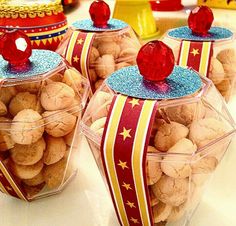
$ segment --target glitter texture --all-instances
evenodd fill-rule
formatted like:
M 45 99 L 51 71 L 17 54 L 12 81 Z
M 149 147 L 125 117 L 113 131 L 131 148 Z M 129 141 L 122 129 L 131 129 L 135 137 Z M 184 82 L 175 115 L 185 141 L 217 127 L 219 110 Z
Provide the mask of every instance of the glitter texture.
M 55 69 L 60 64 L 62 60 L 61 56 L 54 52 L 47 50 L 32 50 L 32 54 L 30 58 L 29 57 L 30 63 L 30 64 L 27 71 L 16 72 L 11 71 L 8 65 L 8 62 L 3 59 L 1 55 L 0 57 L 0 74 L 2 78 L 25 78 L 35 76 L 46 73 L 50 71 Z
M 90 19 L 87 19 L 83 20 L 77 21 L 73 23 L 73 26 L 77 29 L 85 31 L 98 32 L 108 31 L 112 30 L 112 31 L 124 29 L 124 28 L 128 27 L 128 24 L 120 20 L 114 19 L 110 19 L 108 22 L 108 27 L 106 28 L 102 28 L 96 27 L 93 25 L 93 21 Z
M 213 27 L 208 31 L 209 35 L 205 37 L 200 36 L 192 34 L 192 30 L 186 26 L 182 27 L 180 27 L 169 31 L 168 34 L 169 37 L 181 40 L 200 41 L 219 41 L 232 38 L 233 36 L 233 32 L 225 28 L 217 27 Z
M 143 79 L 143 77 L 141 76 L 137 66 L 130 66 L 121 69 L 112 74 L 106 81 L 107 84 L 110 88 L 119 93 L 133 97 L 143 99 L 175 99 L 179 98 L 193 94 L 199 90 L 202 86 L 202 82 L 197 72 L 179 66 L 175 66 L 175 67 L 171 75 L 164 81 L 156 83 L 151 82 Z

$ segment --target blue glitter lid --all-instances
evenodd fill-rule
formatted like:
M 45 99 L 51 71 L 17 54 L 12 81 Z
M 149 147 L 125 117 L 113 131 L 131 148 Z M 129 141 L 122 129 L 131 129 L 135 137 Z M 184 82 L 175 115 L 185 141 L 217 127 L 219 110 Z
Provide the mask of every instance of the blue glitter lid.
M 55 69 L 62 61 L 62 59 L 60 55 L 54 52 L 47 50 L 36 50 L 34 49 L 30 58 L 29 57 L 30 63 L 30 64 L 26 71 L 17 71 L 17 72 L 10 70 L 8 62 L 3 59 L 1 55 L 0 57 L 0 77 L 3 78 L 26 78 L 43 74 Z
M 220 41 L 229 39 L 233 37 L 233 32 L 225 28 L 219 27 L 211 27 L 211 28 L 208 33 L 210 34 L 204 37 L 196 35 L 193 34 L 191 29 L 189 27 L 185 26 L 184 27 L 180 27 L 169 31 L 168 34 L 169 37 L 181 40 L 198 41 Z
M 80 30 L 94 32 L 114 31 L 120 30 L 125 28 L 128 27 L 128 24 L 120 20 L 114 19 L 109 19 L 108 23 L 108 27 L 106 28 L 102 28 L 96 27 L 93 25 L 93 21 L 90 19 L 84 19 L 86 20 L 81 20 L 77 21 L 72 24 L 75 28 Z
M 164 81 L 157 83 L 151 82 L 143 79 L 143 76 L 141 75 L 137 66 L 128 66 L 130 67 L 125 67 L 113 73 L 106 81 L 106 83 L 110 88 L 119 93 L 130 96 L 135 98 L 146 99 L 175 99 L 194 94 L 196 92 L 202 87 L 202 82 L 197 72 L 189 69 L 178 66 L 176 66 L 170 76 Z

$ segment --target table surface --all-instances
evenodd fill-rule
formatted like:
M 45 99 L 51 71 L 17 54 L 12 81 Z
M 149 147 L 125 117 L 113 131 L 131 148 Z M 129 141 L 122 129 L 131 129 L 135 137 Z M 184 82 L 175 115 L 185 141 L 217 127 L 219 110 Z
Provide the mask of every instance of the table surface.
M 85 138 L 83 138 L 81 143 L 80 154 L 80 159 L 78 163 L 78 173 L 76 177 L 66 188 L 61 194 L 29 203 L 23 202 L 5 195 L 0 194 L 0 226 L 91 226 L 119 226 L 110 198 L 89 148 Z M 195 213 L 189 226 L 236 226 L 236 181 L 233 176 L 235 171 L 236 153 L 234 149 L 236 145 L 236 140 L 234 140 L 229 151 L 218 168 L 209 185 L 200 205 Z M 89 1 L 83 1 L 79 9 L 69 13 L 69 24 L 77 18 L 88 17 L 87 10 L 89 6 Z M 229 106 L 232 112 L 236 113 L 235 105 L 236 101 L 232 101 Z M 112 0 L 110 1 L 111 9 L 113 8 Z

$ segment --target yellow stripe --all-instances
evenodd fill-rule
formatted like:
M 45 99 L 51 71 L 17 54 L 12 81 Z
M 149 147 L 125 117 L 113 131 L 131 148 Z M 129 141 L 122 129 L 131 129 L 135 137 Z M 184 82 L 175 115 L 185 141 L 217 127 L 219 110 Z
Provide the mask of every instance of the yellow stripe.
M 128 226 L 129 224 L 126 214 L 125 208 L 124 205 L 122 198 L 121 192 L 119 187 L 119 183 L 117 178 L 114 160 L 113 152 L 115 141 L 116 136 L 120 118 L 122 113 L 125 102 L 127 98 L 127 97 L 119 95 L 117 98 L 111 114 L 110 120 L 106 134 L 104 145 L 105 149 L 105 160 L 108 171 L 109 180 L 110 180 L 112 184 L 111 184 L 114 196 L 118 209 L 119 215 L 121 218 L 122 223 L 124 226 Z
M 44 32 L 32 33 L 28 33 L 26 34 L 30 37 L 39 36 L 46 35 L 59 32 L 62 31 L 63 31 L 67 28 L 67 24 L 66 26 L 64 26 L 60 28 L 53 30 L 49 30 Z
M 0 183 L 0 190 L 4 193 L 9 195 L 8 191 L 7 191 L 1 182 Z
M 93 37 L 93 33 L 88 33 L 86 39 L 84 40 L 84 44 L 82 50 L 80 64 L 82 72 L 82 74 L 88 78 L 87 63 L 87 61 L 88 51 L 91 44 L 91 41 Z
M 204 76 L 207 76 L 208 65 L 209 61 L 210 63 L 209 58 L 211 47 L 211 42 L 204 42 L 203 45 L 201 54 L 201 58 L 199 70 L 199 73 Z
M 149 122 L 155 105 L 155 101 L 145 101 L 139 120 L 138 126 L 137 127 L 136 132 L 133 149 L 132 162 L 132 166 L 135 184 L 136 192 L 138 197 L 139 207 L 141 211 L 142 222 L 143 223 L 141 224 L 146 226 L 151 225 L 150 221 L 149 214 L 146 197 L 145 192 L 144 182 L 143 167 L 142 169 L 143 154 L 146 138 L 147 131 L 149 126 Z
M 72 63 L 72 56 L 76 40 L 78 35 L 79 35 L 79 31 L 74 31 L 69 42 L 67 49 L 66 55 L 66 59 L 71 65 Z
M 183 41 L 182 44 L 181 52 L 180 57 L 179 65 L 185 67 L 187 66 L 189 52 L 190 46 L 190 42 L 188 41 Z
M 9 182 L 11 186 L 14 190 L 20 199 L 27 200 L 19 189 L 18 187 L 13 180 L 7 171 L 4 165 L 0 162 L 0 168 L 2 172 L 6 178 L 8 182 Z

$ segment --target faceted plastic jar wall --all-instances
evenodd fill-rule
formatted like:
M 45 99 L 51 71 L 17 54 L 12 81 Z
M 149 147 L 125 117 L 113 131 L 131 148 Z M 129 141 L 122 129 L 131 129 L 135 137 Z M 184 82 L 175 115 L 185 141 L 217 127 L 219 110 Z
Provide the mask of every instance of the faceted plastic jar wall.
M 23 79 L 8 79 L 4 81 L 0 88 L 0 158 L 3 162 L 18 185 L 26 194 L 28 199 L 31 200 L 46 196 L 60 192 L 75 174 L 77 166 L 77 153 L 79 142 L 79 123 L 81 118 L 81 114 L 85 106 L 87 100 L 89 87 L 88 81 L 82 77 L 78 71 L 68 65 L 63 61 L 55 70 L 48 73 L 31 78 Z
M 209 70 L 209 74 L 208 76 L 213 82 L 216 87 L 225 99 L 227 103 L 235 94 L 235 83 L 236 71 L 235 67 L 236 59 L 236 47 L 235 36 L 230 39 L 225 41 L 217 41 L 213 42 L 213 55 L 211 59 Z M 168 32 L 163 36 L 162 41 L 170 47 L 171 47 L 175 56 L 176 63 L 178 59 L 181 43 L 181 41 L 175 39 L 168 36 Z
M 118 31 L 96 32 L 92 44 L 92 45 L 88 52 L 88 62 L 87 64 L 89 80 L 90 80 L 91 88 L 93 92 L 98 88 L 107 77 L 115 71 L 124 67 L 134 65 L 136 64 L 136 57 L 139 50 L 141 46 L 138 39 L 135 34 L 133 30 L 129 27 L 123 29 Z M 66 48 L 68 45 L 71 36 L 76 29 L 77 28 L 71 27 L 69 29 L 57 51 L 57 52 L 63 56 L 65 56 Z
M 203 84 L 202 89 L 195 94 L 184 98 L 173 100 L 161 100 L 158 104 L 158 111 L 152 128 L 152 132 L 149 144 L 147 158 L 147 178 L 153 214 L 155 223 L 162 225 L 173 226 L 184 226 L 189 221 L 201 198 L 206 184 L 212 174 L 220 163 L 224 155 L 227 150 L 235 131 L 234 123 L 221 96 L 209 79 L 202 78 Z M 100 153 L 101 137 L 102 136 L 106 119 L 112 99 L 115 93 L 104 83 L 91 100 L 82 119 L 81 125 L 82 131 L 85 134 L 98 166 L 105 180 L 105 176 Z

